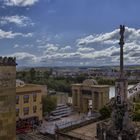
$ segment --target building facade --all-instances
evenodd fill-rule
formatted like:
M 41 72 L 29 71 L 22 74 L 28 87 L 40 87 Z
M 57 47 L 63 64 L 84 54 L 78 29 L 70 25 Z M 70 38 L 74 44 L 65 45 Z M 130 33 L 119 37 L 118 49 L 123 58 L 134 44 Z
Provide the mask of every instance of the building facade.
M 90 103 L 89 101 L 93 102 L 92 103 L 92 111 L 97 111 L 103 107 L 107 102 L 108 104 L 109 98 L 109 86 L 107 85 L 98 85 L 96 81 L 92 79 L 88 79 L 83 82 L 84 83 L 78 84 L 73 84 L 72 87 L 72 102 L 73 108 L 79 111 L 79 112 L 83 112 L 85 113 L 89 111 L 90 107 Z
M 21 81 L 21 84 L 17 84 L 16 91 L 16 114 L 17 128 L 20 127 L 21 120 L 26 122 L 31 125 L 31 126 L 35 124 L 38 125 L 42 120 L 42 95 L 44 94 L 45 88 L 44 86 L 31 84 L 23 84 Z
M 16 140 L 16 123 L 15 106 L 16 106 L 15 104 L 16 88 L 15 84 L 16 74 L 16 63 L 14 58 L 10 58 L 4 57 L 5 58 L 0 57 L 0 140 Z

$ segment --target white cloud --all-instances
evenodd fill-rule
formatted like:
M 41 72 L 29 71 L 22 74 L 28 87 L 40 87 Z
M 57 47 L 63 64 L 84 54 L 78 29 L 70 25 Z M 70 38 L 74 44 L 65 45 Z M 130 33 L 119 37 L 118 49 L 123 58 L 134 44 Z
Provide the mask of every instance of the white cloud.
M 46 49 L 45 54 L 53 54 L 57 52 L 58 48 L 59 47 L 54 46 L 52 47 L 47 48 L 47 51 Z
M 92 48 L 81 47 L 80 49 L 79 47 L 77 51 L 84 53 L 87 53 L 92 52 L 96 49 Z
M 119 39 L 119 33 L 118 35 L 119 30 L 117 29 L 113 31 L 113 32 L 101 34 L 94 35 L 90 35 L 84 38 L 78 39 L 77 42 L 78 47 L 79 45 L 84 46 L 89 44 L 98 43 L 104 44 L 102 43 L 109 44 L 116 44 L 116 39 Z
M 21 36 L 26 37 L 32 37 L 33 35 L 33 33 L 29 33 L 25 34 L 21 33 L 20 32 Z
M 91 60 L 98 61 L 100 65 L 105 64 L 119 64 L 119 56 L 120 52 L 119 45 L 119 40 L 120 36 L 119 33 L 119 29 L 117 29 L 113 31 L 112 32 L 86 36 L 86 37 L 78 39 L 77 40 L 76 42 L 78 47 L 77 51 L 83 53 L 82 56 L 82 58 L 88 59 L 93 59 Z M 125 37 L 124 54 L 125 64 L 135 64 L 139 62 L 140 60 L 140 29 L 128 28 L 127 26 L 125 29 Z M 90 49 L 94 49 L 90 51 L 88 51 Z M 87 53 L 86 51 L 87 50 Z
M 16 33 L 18 32 L 13 33 L 12 31 L 5 31 L 1 29 L 0 30 L 0 39 L 7 39 L 14 38 L 18 36 L 27 37 L 31 37 L 34 35 L 31 33 L 24 34 L 22 33 Z
M 5 5 L 10 6 L 21 6 L 22 7 L 34 5 L 35 3 L 39 1 L 40 0 L 4 0 Z
M 20 45 L 16 44 L 12 47 L 15 48 L 19 48 L 19 46 Z
M 0 19 L 1 19 L 0 23 L 3 25 L 10 23 L 13 23 L 17 25 L 17 26 L 24 27 L 29 26 L 33 26 L 34 24 L 31 20 L 31 19 L 25 16 L 21 16 L 15 15 L 13 16 L 9 16 L 1 17 Z
M 61 47 L 59 51 L 62 52 L 69 52 L 71 50 L 71 46 L 64 46 L 66 47 Z
M 25 62 L 29 64 L 36 63 L 40 61 L 39 59 L 40 58 L 32 54 L 25 52 L 18 52 L 16 53 L 15 53 L 11 55 L 8 56 L 16 57 L 17 62 L 18 61 L 21 61 L 25 63 Z
M 93 39 L 93 36 L 89 37 L 89 36 L 82 39 L 87 41 L 85 42 L 87 43 L 78 44 L 78 47 L 72 46 L 65 46 L 63 47 L 57 44 L 53 44 L 47 43 L 46 45 L 38 46 L 37 48 L 40 52 L 40 56 L 36 56 L 32 54 L 26 54 L 24 53 L 16 55 L 19 61 L 20 60 L 25 61 L 30 60 L 30 62 L 34 61 L 34 63 L 39 64 L 44 62 L 44 64 L 49 65 L 55 66 L 56 65 L 76 65 L 74 66 L 83 65 L 119 65 L 119 58 L 120 50 L 118 42 L 119 42 L 119 34 L 118 30 L 115 30 L 114 32 L 97 35 L 93 35 L 97 39 Z M 126 28 L 125 36 L 124 55 L 125 64 L 139 64 L 140 62 L 140 32 L 139 28 L 138 30 L 131 28 Z M 90 40 L 89 43 L 87 40 Z
M 41 58 L 41 61 L 48 63 L 65 65 L 65 64 L 74 65 L 119 65 L 119 58 L 120 50 L 118 42 L 119 42 L 119 30 L 117 29 L 110 33 L 108 33 L 85 37 L 82 41 L 85 43 L 81 43 L 81 40 L 78 40 L 79 42 L 78 47 L 74 47 L 72 48 L 71 46 L 61 47 L 57 45 L 51 44 L 44 46 L 45 50 L 46 50 L 44 54 Z M 139 61 L 140 63 L 140 33 L 139 35 L 140 30 L 138 30 L 131 28 L 126 27 L 125 37 L 124 54 L 125 64 L 138 64 Z M 49 53 L 52 52 L 54 53 Z
M 20 48 L 20 49 L 33 48 L 35 46 L 32 44 L 27 44 L 23 45 L 22 43 L 22 45 L 16 44 L 12 47 L 15 49 Z
M 39 49 L 43 49 L 43 54 L 53 54 L 58 51 L 58 47 L 56 43 L 56 45 L 48 43 L 48 44 L 42 46 L 38 46 Z M 45 50 L 45 51 L 44 52 L 44 50 Z
M 117 44 L 119 41 L 119 29 L 117 29 L 113 31 L 112 32 L 99 34 L 94 35 L 90 35 L 88 36 L 77 40 L 77 45 L 80 46 L 85 46 L 92 45 L 93 47 L 98 44 L 98 45 L 102 44 L 113 45 Z M 133 42 L 134 40 L 140 42 L 140 29 L 137 30 L 133 28 L 130 28 L 126 27 L 125 30 L 125 36 L 126 42 Z

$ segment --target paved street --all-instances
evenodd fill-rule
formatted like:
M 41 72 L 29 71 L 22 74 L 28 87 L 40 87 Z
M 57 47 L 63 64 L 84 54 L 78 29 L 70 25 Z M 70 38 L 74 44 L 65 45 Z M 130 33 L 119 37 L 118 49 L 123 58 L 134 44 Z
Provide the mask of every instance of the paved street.
M 42 125 L 40 129 L 38 130 L 43 134 L 47 133 L 51 134 L 55 134 L 55 128 L 56 130 L 58 126 L 58 128 L 63 128 L 73 125 L 77 124 L 82 123 L 82 122 L 90 119 L 99 117 L 99 113 L 95 113 L 91 115 L 92 114 L 88 115 L 82 113 L 78 114 L 80 113 L 76 113 L 67 117 L 64 117 L 59 120 L 54 121 L 50 122 L 52 121 L 49 122 L 44 120 Z
M 74 114 L 67 117 L 64 117 L 58 120 L 52 121 L 46 121 L 44 120 L 42 125 L 40 129 L 38 130 L 43 133 L 48 132 L 46 133 L 54 134 L 55 133 L 56 125 L 61 126 L 59 125 L 64 124 L 74 121 L 81 119 L 83 116 L 83 114 L 74 113 Z

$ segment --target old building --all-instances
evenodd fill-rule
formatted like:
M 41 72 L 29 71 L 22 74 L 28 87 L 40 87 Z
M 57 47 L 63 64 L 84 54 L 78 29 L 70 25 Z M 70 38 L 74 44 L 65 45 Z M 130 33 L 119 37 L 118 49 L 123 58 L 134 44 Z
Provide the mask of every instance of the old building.
M 81 112 L 88 112 L 89 107 L 90 108 L 89 103 L 90 99 L 92 103 L 92 111 L 97 111 L 105 105 L 109 100 L 109 86 L 105 85 L 98 85 L 96 81 L 92 79 L 88 79 L 83 82 L 84 83 L 78 84 L 73 84 L 72 87 L 72 100 L 73 108 Z
M 21 123 L 21 120 L 26 122 L 31 125 L 37 124 L 42 121 L 42 96 L 45 92 L 46 88 L 44 86 L 31 84 L 24 84 L 24 82 L 18 80 L 16 86 L 17 84 L 16 91 L 16 114 L 17 128 L 20 127 Z
M 0 140 L 16 140 L 16 124 L 15 106 L 16 106 L 15 104 L 16 88 L 15 84 L 16 72 L 16 63 L 14 58 L 10 58 L 4 57 L 5 58 L 0 57 Z

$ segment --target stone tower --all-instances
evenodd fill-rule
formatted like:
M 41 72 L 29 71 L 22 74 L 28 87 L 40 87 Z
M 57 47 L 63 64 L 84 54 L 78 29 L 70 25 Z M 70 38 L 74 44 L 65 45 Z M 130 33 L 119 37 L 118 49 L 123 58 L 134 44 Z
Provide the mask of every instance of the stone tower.
M 15 83 L 16 85 L 16 62 L 15 58 L 7 57 L 0 57 L 0 140 L 16 140 L 16 123 L 15 106 L 16 88 Z
M 97 124 L 97 138 L 100 140 L 140 140 L 139 134 L 139 128 L 132 123 L 132 116 L 130 115 L 132 112 L 132 105 L 130 101 L 128 100 L 127 95 L 127 80 L 125 77 L 123 67 L 124 67 L 123 62 L 123 55 L 124 37 L 125 27 L 121 25 L 120 26 L 120 43 L 119 41 L 120 49 L 120 73 L 118 78 L 115 84 L 115 97 L 114 104 L 112 104 L 112 110 L 111 119 Z

